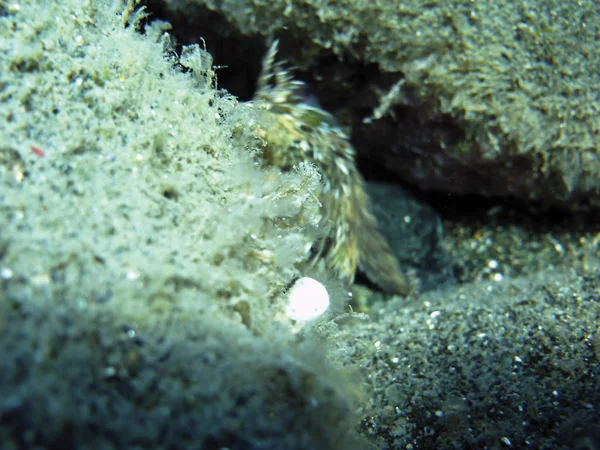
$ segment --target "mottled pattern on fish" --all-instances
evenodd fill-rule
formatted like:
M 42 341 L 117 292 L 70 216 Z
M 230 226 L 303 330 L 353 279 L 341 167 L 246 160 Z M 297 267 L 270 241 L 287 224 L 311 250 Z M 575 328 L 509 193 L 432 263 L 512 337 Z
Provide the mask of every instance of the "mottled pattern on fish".
M 314 242 L 310 259 L 314 263 L 324 261 L 327 268 L 349 283 L 353 283 L 357 267 L 365 272 L 369 279 L 385 291 L 396 294 L 405 295 L 409 293 L 409 286 L 387 242 L 378 230 L 374 216 L 369 211 L 369 200 L 365 190 L 365 182 L 356 168 L 355 151 L 348 138 L 333 116 L 317 106 L 309 104 L 303 96 L 305 84 L 294 79 L 282 61 L 276 62 L 277 46 L 277 40 L 271 46 L 264 58 L 262 71 L 254 99 L 266 116 L 262 122 L 264 126 L 256 131 L 265 143 L 263 155 L 264 163 L 288 170 L 304 161 L 313 164 L 322 175 L 323 185 L 319 195 L 323 218 L 321 223 L 326 237 Z

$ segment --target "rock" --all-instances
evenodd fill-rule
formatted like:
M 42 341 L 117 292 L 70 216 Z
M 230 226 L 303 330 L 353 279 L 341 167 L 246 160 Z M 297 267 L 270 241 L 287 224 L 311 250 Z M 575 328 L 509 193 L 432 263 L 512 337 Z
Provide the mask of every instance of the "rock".
M 302 1 L 207 0 L 165 2 L 170 11 L 189 11 L 198 5 L 219 13 L 243 36 L 278 36 L 283 40 L 282 52 L 313 80 L 321 103 L 354 129 L 359 151 L 380 162 L 403 179 L 425 190 L 516 198 L 540 207 L 558 206 L 572 211 L 600 207 L 599 111 L 600 57 L 595 37 L 599 34 L 598 4 L 592 0 L 572 3 L 555 0 L 484 2 L 429 2 L 426 7 L 419 0 L 370 2 L 342 1 L 313 4 Z M 198 36 L 211 29 L 209 23 L 195 23 Z M 367 125 L 362 122 L 375 112 L 378 119 Z M 248 52 L 248 58 L 260 58 Z
M 452 285 L 455 281 L 451 268 L 450 259 L 443 247 L 443 225 L 439 214 L 431 207 L 415 198 L 408 190 L 393 184 L 378 182 L 370 182 L 366 188 L 371 199 L 371 209 L 377 220 L 378 228 L 390 244 L 391 249 L 401 265 L 403 269 L 415 274 L 419 284 L 419 292 L 438 289 Z

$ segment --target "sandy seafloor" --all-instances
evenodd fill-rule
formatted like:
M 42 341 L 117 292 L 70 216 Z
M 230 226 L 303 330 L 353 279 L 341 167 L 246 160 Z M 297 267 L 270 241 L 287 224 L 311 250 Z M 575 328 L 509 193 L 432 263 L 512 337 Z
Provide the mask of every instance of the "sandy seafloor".
M 240 130 L 240 122 L 251 128 L 255 115 L 211 85 L 208 55 L 198 50 L 183 61 L 196 72 L 181 71 L 163 52 L 157 27 L 140 36 L 121 15 L 124 5 L 109 3 L 0 2 L 0 445 L 1 449 L 134 448 L 208 449 L 461 448 L 532 448 L 595 449 L 600 447 L 600 326 L 599 275 L 594 232 L 574 233 L 573 244 L 556 252 L 556 240 L 541 238 L 536 264 L 519 264 L 518 274 L 501 278 L 476 275 L 455 286 L 385 301 L 374 299 L 369 315 L 324 322 L 295 335 L 280 317 L 283 287 L 299 272 L 292 266 L 301 250 L 301 231 L 264 225 L 288 211 L 315 175 L 307 173 L 273 181 L 257 168 L 251 149 L 258 144 Z M 469 258 L 469 251 L 460 251 L 470 233 L 467 226 L 451 230 L 448 251 L 456 258 Z M 488 259 L 479 252 L 476 258 L 488 271 L 490 257 L 501 262 L 509 274 L 510 257 L 495 248 Z M 331 295 L 346 301 L 331 281 Z M 495 227 L 484 231 L 493 243 Z M 276 254 L 272 264 L 260 255 Z

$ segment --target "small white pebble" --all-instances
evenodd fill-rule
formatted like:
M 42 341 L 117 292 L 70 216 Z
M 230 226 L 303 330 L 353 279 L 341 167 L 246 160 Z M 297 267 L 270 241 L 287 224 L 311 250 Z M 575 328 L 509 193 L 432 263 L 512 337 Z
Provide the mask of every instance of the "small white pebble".
M 308 277 L 302 277 L 294 284 L 289 293 L 286 314 L 290 319 L 300 322 L 305 322 L 319 317 L 329 309 L 330 302 L 328 293 L 326 289 L 320 282 Z

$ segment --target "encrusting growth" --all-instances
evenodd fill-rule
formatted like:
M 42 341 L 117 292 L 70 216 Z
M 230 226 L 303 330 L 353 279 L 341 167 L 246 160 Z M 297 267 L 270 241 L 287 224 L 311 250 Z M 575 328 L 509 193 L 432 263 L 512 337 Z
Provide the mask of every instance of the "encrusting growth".
M 266 126 L 256 131 L 265 143 L 263 158 L 265 163 L 286 170 L 304 162 L 312 163 L 322 175 L 323 185 L 319 196 L 323 216 L 321 225 L 325 230 L 325 238 L 313 243 L 311 261 L 316 262 L 323 260 L 327 267 L 348 283 L 352 283 L 358 266 L 364 271 L 371 281 L 387 292 L 403 295 L 409 294 L 409 286 L 387 242 L 377 229 L 375 218 L 369 211 L 364 182 L 356 167 L 355 150 L 333 116 L 317 106 L 309 105 L 303 95 L 305 84 L 294 79 L 281 61 L 275 62 L 278 46 L 276 40 L 265 55 L 254 101 L 261 104 L 263 113 L 268 115 L 263 122 Z

